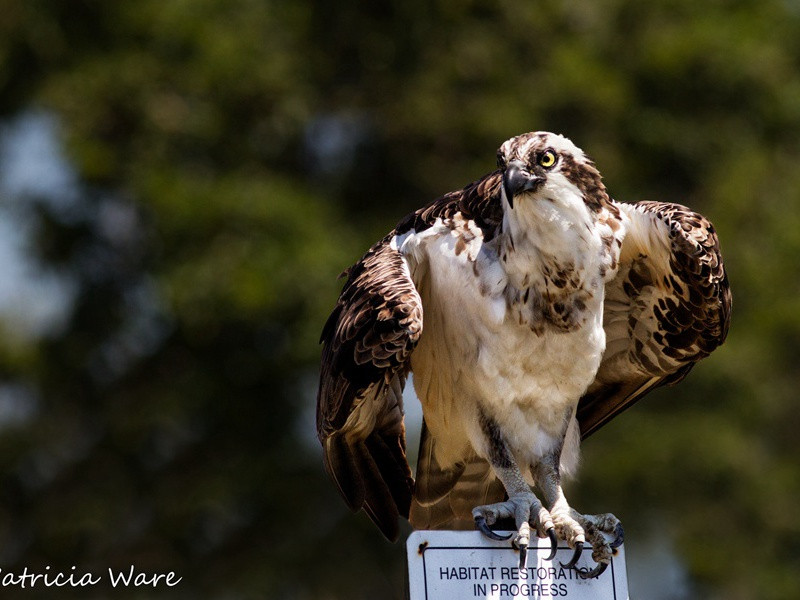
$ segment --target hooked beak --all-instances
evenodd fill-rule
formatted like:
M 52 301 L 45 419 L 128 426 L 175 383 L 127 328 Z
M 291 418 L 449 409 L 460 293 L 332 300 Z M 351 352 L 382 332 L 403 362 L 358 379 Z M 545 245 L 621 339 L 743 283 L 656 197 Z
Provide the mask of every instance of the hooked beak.
M 521 161 L 511 161 L 503 174 L 503 186 L 508 203 L 511 208 L 514 208 L 513 200 L 514 196 L 520 193 L 534 190 L 538 188 L 545 179 L 529 172 Z

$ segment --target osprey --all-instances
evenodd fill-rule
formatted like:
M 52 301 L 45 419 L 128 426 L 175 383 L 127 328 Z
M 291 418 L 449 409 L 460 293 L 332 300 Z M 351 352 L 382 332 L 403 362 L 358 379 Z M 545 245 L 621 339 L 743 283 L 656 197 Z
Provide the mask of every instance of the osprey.
M 488 537 L 501 538 L 493 529 L 512 521 L 523 567 L 531 534 L 550 538 L 553 558 L 559 538 L 575 550 L 566 567 L 573 568 L 587 542 L 598 566 L 583 577 L 600 576 L 623 537 L 621 524 L 612 514 L 584 515 L 571 508 L 563 492 L 560 479 L 576 470 L 580 441 L 656 387 L 681 381 L 695 364 L 723 342 L 728 328 L 731 298 L 714 228 L 708 220 L 682 205 L 651 202 L 624 204 L 611 199 L 593 162 L 567 138 L 545 131 L 512 137 L 498 149 L 498 170 L 408 215 L 346 272 L 347 282 L 322 332 L 323 352 L 317 407 L 317 432 L 323 446 L 325 466 L 351 510 L 363 509 L 390 540 L 398 536 L 398 516 L 409 517 L 414 528 L 478 528 Z M 410 371 L 424 416 L 415 482 L 406 458 L 402 390 Z

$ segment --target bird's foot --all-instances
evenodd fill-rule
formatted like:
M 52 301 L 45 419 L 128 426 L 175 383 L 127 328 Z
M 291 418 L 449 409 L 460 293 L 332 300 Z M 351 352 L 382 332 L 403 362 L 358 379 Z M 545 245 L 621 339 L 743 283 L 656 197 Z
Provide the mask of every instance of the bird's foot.
M 553 518 L 559 537 L 566 540 L 569 545 L 575 549 L 572 559 L 566 564 L 561 564 L 565 568 L 574 568 L 586 543 L 592 547 L 592 558 L 598 564 L 593 570 L 578 570 L 579 575 L 585 579 L 599 577 L 606 569 L 616 548 L 622 544 L 624 539 L 624 532 L 620 521 L 613 515 L 609 513 L 597 515 L 583 515 L 571 509 L 567 511 L 553 511 Z
M 572 556 L 568 563 L 560 563 L 563 568 L 574 568 L 582 553 L 586 540 L 586 534 L 584 529 L 578 519 L 579 515 L 567 507 L 562 509 L 554 508 L 551 513 L 558 538 L 564 540 L 574 551 Z
M 525 568 L 532 527 L 539 537 L 549 537 L 551 544 L 551 554 L 544 560 L 552 560 L 556 553 L 558 543 L 555 526 L 550 514 L 532 492 L 512 495 L 507 501 L 474 508 L 472 512 L 476 526 L 485 536 L 496 540 L 509 539 L 513 534 L 502 536 L 494 532 L 490 527 L 502 519 L 513 519 L 518 531 L 513 540 L 514 546 L 519 549 L 520 555 L 519 568 Z

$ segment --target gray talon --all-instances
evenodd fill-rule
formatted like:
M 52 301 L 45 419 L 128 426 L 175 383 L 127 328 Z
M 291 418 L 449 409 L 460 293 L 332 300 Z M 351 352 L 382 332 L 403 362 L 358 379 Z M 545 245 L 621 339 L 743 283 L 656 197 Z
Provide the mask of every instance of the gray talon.
M 614 532 L 616 537 L 609 545 L 611 549 L 615 549 L 622 545 L 624 541 L 624 530 L 621 523 L 618 522 L 615 528 Z
M 549 556 L 543 560 L 551 561 L 556 555 L 558 547 L 558 539 L 557 539 L 554 527 L 550 527 L 546 532 L 547 535 L 551 543 L 551 552 Z
M 571 559 L 567 564 L 561 563 L 562 568 L 569 569 L 574 568 L 578 561 L 581 555 L 583 548 L 583 542 L 578 541 L 575 545 L 574 553 Z
M 500 541 L 507 540 L 513 535 L 510 534 L 503 536 L 496 533 L 489 528 L 483 515 L 476 515 L 474 519 L 476 527 L 487 537 L 491 539 Z
M 604 562 L 599 564 L 596 568 L 590 571 L 582 569 L 577 570 L 579 576 L 583 579 L 589 579 L 599 577 L 606 569 L 609 564 Z
M 525 569 L 528 550 L 528 545 L 521 545 L 519 548 L 520 555 L 519 564 L 519 569 L 521 570 Z

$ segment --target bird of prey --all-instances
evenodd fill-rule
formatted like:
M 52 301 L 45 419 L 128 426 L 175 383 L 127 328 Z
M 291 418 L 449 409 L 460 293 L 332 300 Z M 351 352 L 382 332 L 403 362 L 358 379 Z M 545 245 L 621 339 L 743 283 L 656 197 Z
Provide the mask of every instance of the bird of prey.
M 566 567 L 573 568 L 587 542 L 598 565 L 581 576 L 600 576 L 622 538 L 622 526 L 612 514 L 584 515 L 570 507 L 560 482 L 577 468 L 579 442 L 656 387 L 677 382 L 724 341 L 728 328 L 731 298 L 715 231 L 709 220 L 681 205 L 654 202 L 622 203 L 611 199 L 593 162 L 566 137 L 548 132 L 532 132 L 508 139 L 497 152 L 498 169 L 459 190 L 445 195 L 409 215 L 347 271 L 342 293 L 322 332 L 323 351 L 317 406 L 317 432 L 323 446 L 325 466 L 351 510 L 363 509 L 389 539 L 398 537 L 398 517 L 408 517 L 417 529 L 479 529 L 492 538 L 502 520 L 512 521 L 523 567 L 531 534 L 550 538 L 553 558 L 559 538 L 575 550 Z M 406 458 L 402 390 L 409 371 L 423 409 L 424 420 L 415 482 Z

